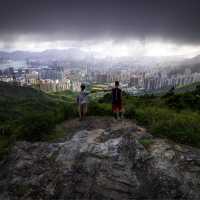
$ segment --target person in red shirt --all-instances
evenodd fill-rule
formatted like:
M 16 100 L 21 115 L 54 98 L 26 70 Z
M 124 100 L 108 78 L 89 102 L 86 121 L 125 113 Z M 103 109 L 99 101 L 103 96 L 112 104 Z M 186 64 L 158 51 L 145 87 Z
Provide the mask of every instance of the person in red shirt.
M 121 120 L 122 116 L 122 91 L 119 87 L 119 81 L 115 81 L 115 86 L 112 90 L 112 111 L 114 114 L 115 119 L 118 119 L 118 116 Z

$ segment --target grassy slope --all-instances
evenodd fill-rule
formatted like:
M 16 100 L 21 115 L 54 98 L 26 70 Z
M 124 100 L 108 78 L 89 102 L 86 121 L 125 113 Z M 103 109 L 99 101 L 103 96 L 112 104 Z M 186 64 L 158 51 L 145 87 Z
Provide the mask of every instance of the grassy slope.
M 67 99 L 63 99 L 61 96 L 52 94 L 50 95 L 34 89 L 30 88 L 16 86 L 6 83 L 0 82 L 0 156 L 5 153 L 8 149 L 9 145 L 16 140 L 24 140 L 33 141 L 44 140 L 49 133 L 55 126 L 59 122 L 71 117 L 76 116 L 76 111 L 74 108 L 72 101 L 71 102 Z

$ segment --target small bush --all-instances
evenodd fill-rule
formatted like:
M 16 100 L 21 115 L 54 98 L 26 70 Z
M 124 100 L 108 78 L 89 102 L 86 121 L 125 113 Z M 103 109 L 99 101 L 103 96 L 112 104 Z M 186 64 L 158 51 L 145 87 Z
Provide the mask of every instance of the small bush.
M 167 137 L 175 141 L 180 143 L 193 145 L 198 146 L 200 147 L 200 126 L 199 122 L 200 120 L 200 116 L 194 113 L 188 112 L 189 113 L 184 113 L 174 114 L 174 117 L 166 120 L 161 119 L 153 124 L 152 125 L 151 130 L 155 135 Z
M 44 138 L 46 134 L 48 134 L 51 129 L 55 126 L 56 120 L 53 114 L 53 113 L 48 112 L 50 113 L 43 113 L 45 114 L 37 113 L 31 113 L 26 116 L 25 117 L 16 131 L 16 134 L 19 138 L 24 139 L 31 142 L 35 141 L 39 141 L 43 139 Z
M 152 134 L 163 137 L 169 138 L 177 142 L 185 144 L 188 144 L 200 147 L 200 125 L 199 123 L 200 119 L 200 115 L 191 111 L 183 112 L 178 113 L 172 110 L 166 108 L 148 107 L 146 108 L 141 108 L 137 110 L 136 114 L 136 118 L 139 123 L 147 126 Z
M 4 157 L 9 151 L 9 141 L 8 137 L 2 136 L 0 136 L 0 160 L 4 158 Z
M 127 105 L 125 106 L 125 110 L 124 117 L 130 119 L 131 119 L 135 118 L 136 112 L 136 108 L 134 104 L 129 104 L 131 105 Z
M 140 139 L 139 141 L 144 147 L 148 148 L 153 142 L 153 140 L 151 139 Z
M 108 93 L 106 94 L 101 98 L 97 101 L 100 103 L 112 103 L 112 97 L 111 93 Z
M 89 115 L 98 116 L 111 116 L 112 114 L 112 105 L 110 104 L 102 103 L 98 103 L 93 101 L 89 103 Z
M 64 115 L 64 119 L 68 119 L 73 118 L 78 116 L 78 109 L 77 104 L 73 103 L 75 104 L 69 104 L 65 103 L 62 109 L 63 109 Z

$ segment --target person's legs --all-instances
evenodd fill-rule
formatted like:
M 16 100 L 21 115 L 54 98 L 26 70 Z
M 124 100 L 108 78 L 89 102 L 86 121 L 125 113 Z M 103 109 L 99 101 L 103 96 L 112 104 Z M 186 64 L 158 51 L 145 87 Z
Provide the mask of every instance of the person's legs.
M 117 121 L 118 117 L 118 113 L 116 112 L 114 112 L 114 117 Z
M 89 105 L 85 104 L 85 117 L 87 115 L 88 111 L 88 106 Z
M 119 112 L 119 118 L 122 119 L 122 112 Z
M 122 106 L 121 102 L 118 106 L 119 116 L 119 117 L 121 120 L 123 116 L 122 115 Z
M 85 118 L 87 114 L 87 104 L 82 104 L 83 109 L 83 113 L 82 117 Z
M 81 105 L 79 103 L 78 107 L 79 119 L 81 119 Z
M 81 121 L 83 118 L 83 105 L 81 103 L 79 106 L 79 117 Z
M 112 111 L 113 109 L 114 118 L 117 119 L 122 119 L 123 118 L 122 107 L 121 103 L 117 104 L 114 104 L 112 108 L 113 108 Z
M 117 112 L 117 108 L 115 104 L 112 104 L 112 111 L 115 119 L 117 120 L 118 116 Z

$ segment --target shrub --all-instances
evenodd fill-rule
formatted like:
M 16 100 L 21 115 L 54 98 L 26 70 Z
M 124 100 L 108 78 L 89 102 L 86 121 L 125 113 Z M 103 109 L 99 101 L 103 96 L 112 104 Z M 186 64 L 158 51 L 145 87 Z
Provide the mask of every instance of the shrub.
M 68 103 L 64 104 L 62 108 L 64 113 L 64 119 L 68 119 L 73 118 L 78 116 L 78 109 L 76 104 L 75 103 L 73 104 L 66 104 Z
M 102 103 L 98 103 L 94 101 L 91 101 L 89 104 L 89 115 L 100 116 L 111 116 L 112 114 L 112 108 L 111 104 Z
M 4 157 L 9 151 L 9 142 L 8 137 L 2 136 L 0 136 L 0 160 L 4 158 Z
M 134 104 L 127 104 L 129 105 L 125 105 L 125 110 L 124 117 L 130 119 L 131 119 L 135 118 L 136 112 L 136 108 Z
M 100 103 L 112 103 L 112 97 L 111 93 L 108 93 L 106 94 L 101 98 L 97 101 Z
M 193 145 L 198 146 L 200 147 L 200 127 L 199 120 L 200 122 L 200 117 L 198 114 L 189 112 L 188 113 L 184 113 L 174 114 L 174 117 L 166 120 L 161 119 L 156 122 L 152 124 L 151 131 L 153 133 L 156 135 L 161 136 L 167 137 L 175 141 L 180 143 Z
M 141 108 L 136 111 L 136 118 L 138 122 L 148 127 L 151 133 L 157 136 L 166 137 L 180 143 L 193 145 L 198 146 L 200 146 L 200 125 L 199 123 L 200 119 L 200 115 L 191 111 L 183 112 L 178 113 L 172 110 L 166 108 L 148 107 L 146 108 Z
M 25 140 L 33 142 L 34 141 L 38 141 L 42 140 L 45 136 L 45 135 L 49 133 L 50 130 L 54 127 L 56 122 L 55 117 L 53 114 L 54 113 L 48 112 L 50 113 L 43 113 L 45 114 L 37 113 L 30 113 L 24 117 L 24 118 L 16 130 L 15 133 L 19 138 L 20 139 L 25 139 Z
M 193 110 L 200 110 L 200 97 L 199 99 L 198 94 L 190 92 L 191 93 L 187 92 L 189 93 L 181 94 L 177 94 L 169 97 L 165 99 L 165 104 L 169 107 L 173 109 L 180 110 L 190 109 Z
M 140 144 L 141 144 L 146 148 L 148 148 L 152 143 L 153 145 L 153 140 L 151 139 L 141 139 L 139 140 Z

